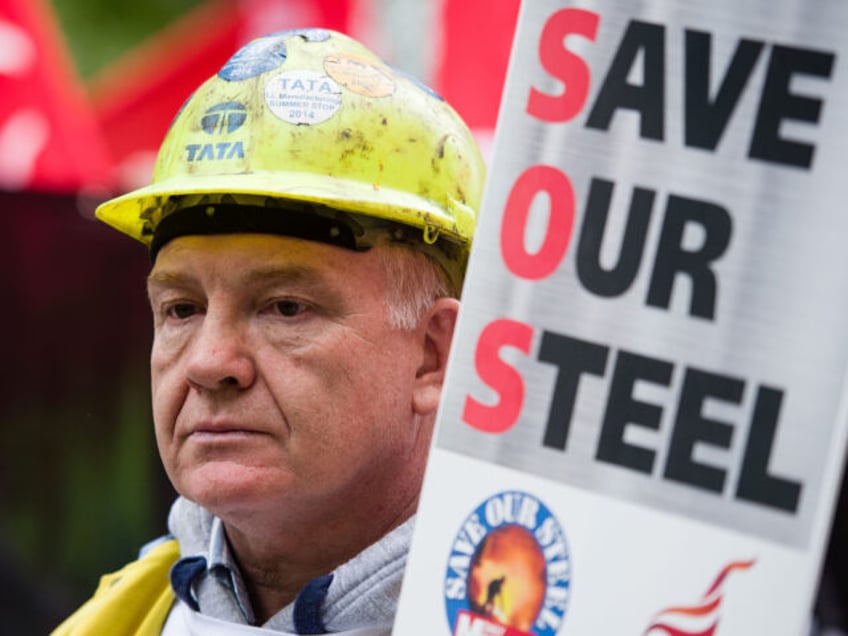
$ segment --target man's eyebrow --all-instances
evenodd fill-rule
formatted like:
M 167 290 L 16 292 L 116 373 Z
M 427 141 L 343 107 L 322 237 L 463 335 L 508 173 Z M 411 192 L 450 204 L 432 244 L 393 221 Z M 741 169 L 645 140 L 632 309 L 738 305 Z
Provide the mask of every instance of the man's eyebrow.
M 188 286 L 195 278 L 178 272 L 168 271 L 154 271 L 149 274 L 147 278 L 147 284 L 148 288 L 152 287 L 179 286 Z
M 293 290 L 297 289 L 306 290 L 312 295 L 323 298 L 324 303 L 330 306 L 341 306 L 342 302 L 342 293 L 327 278 L 319 269 L 297 265 L 271 265 L 249 270 L 243 273 L 240 282 L 243 288 L 266 288 L 270 290 L 279 284 L 281 291 L 289 285 Z

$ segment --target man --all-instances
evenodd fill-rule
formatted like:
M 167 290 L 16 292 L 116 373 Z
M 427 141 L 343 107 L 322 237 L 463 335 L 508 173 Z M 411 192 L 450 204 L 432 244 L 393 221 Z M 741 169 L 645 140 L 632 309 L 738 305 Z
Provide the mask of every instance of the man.
M 138 561 L 103 579 L 95 597 L 57 629 L 56 634 L 321 633 L 376 634 L 390 632 L 458 308 L 458 300 L 484 178 L 481 156 L 466 126 L 436 94 L 389 67 L 355 41 L 335 32 L 305 29 L 262 37 L 243 48 L 184 104 L 161 147 L 151 185 L 101 205 L 97 217 L 150 246 L 153 263 L 147 286 L 156 327 L 150 365 L 156 441 L 167 472 L 180 496 L 168 517 L 173 538 L 151 546 Z

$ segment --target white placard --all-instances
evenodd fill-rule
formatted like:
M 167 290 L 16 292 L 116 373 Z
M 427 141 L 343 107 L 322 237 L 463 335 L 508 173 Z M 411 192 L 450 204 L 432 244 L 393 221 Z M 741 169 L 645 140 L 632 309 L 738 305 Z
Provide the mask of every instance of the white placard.
M 804 634 L 846 449 L 846 364 L 848 360 L 848 218 L 844 189 L 848 135 L 848 2 L 824 0 L 812 10 L 802 0 L 635 3 L 627 0 L 566 3 L 534 0 L 521 8 L 484 200 L 395 634 L 540 635 Z M 553 526 L 560 528 L 565 548 L 553 547 Z

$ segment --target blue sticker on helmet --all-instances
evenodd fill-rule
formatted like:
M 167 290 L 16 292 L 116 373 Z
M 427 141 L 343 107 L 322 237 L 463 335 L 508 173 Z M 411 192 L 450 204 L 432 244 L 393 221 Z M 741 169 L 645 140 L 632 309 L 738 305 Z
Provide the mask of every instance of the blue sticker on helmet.
M 278 37 L 283 36 L 281 37 L 299 36 L 310 42 L 318 42 L 325 41 L 330 38 L 330 33 L 328 30 L 319 28 L 308 28 L 304 29 L 294 29 L 281 31 L 271 34 L 271 36 Z
M 227 81 L 235 81 L 247 79 L 278 67 L 285 61 L 287 54 L 286 46 L 283 37 L 264 37 L 253 41 L 243 47 L 231 57 L 218 73 L 218 76 Z
M 310 42 L 318 42 L 327 40 L 331 35 L 326 29 L 298 29 L 282 31 L 268 35 L 252 41 L 236 52 L 218 72 L 218 76 L 227 81 L 235 81 L 247 79 L 276 68 L 284 62 L 287 56 L 287 50 L 285 40 L 293 36 L 299 36 Z

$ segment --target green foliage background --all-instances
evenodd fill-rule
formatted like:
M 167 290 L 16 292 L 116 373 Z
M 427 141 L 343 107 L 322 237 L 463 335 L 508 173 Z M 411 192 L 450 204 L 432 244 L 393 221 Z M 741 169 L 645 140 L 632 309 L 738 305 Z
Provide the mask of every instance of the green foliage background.
M 90 77 L 118 56 L 192 7 L 201 4 L 203 0 L 144 0 L 136 3 L 118 0 L 50 0 L 79 72 L 84 79 Z
M 174 496 L 157 456 L 151 416 L 148 361 L 153 329 L 143 284 L 150 264 L 143 246 L 117 238 L 112 229 L 81 216 L 73 195 L 38 192 L 0 192 L 0 209 L 5 211 L 6 250 L 0 251 L 0 293 L 5 305 L 0 317 L 0 357 L 9 362 L 0 373 L 3 396 L 0 403 L 0 631 L 4 634 L 46 634 L 93 593 L 100 576 L 132 560 L 144 543 L 166 532 L 165 516 Z

